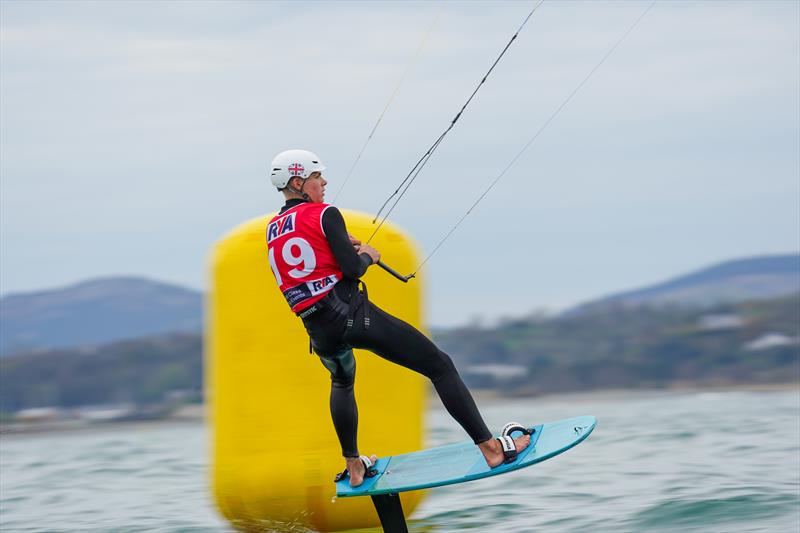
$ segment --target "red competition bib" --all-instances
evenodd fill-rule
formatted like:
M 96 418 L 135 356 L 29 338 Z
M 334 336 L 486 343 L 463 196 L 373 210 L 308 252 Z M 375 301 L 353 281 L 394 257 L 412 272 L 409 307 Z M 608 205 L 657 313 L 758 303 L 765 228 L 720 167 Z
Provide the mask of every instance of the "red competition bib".
M 321 224 L 322 215 L 329 205 L 322 203 L 311 203 L 307 202 L 298 205 L 271 219 L 267 227 L 267 238 L 269 261 L 273 273 L 282 292 L 293 312 L 301 312 L 323 298 L 343 276 L 328 243 Z

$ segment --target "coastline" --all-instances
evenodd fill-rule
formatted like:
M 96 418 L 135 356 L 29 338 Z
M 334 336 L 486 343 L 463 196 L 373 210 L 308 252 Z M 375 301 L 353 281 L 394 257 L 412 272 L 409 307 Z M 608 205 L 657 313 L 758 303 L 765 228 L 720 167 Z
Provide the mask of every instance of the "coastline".
M 485 405 L 496 405 L 504 402 L 511 398 L 535 398 L 544 401 L 557 401 L 567 403 L 578 403 L 587 401 L 590 397 L 595 401 L 599 398 L 605 400 L 624 398 L 663 396 L 686 393 L 711 393 L 742 392 L 765 393 L 773 392 L 796 391 L 800 403 L 800 382 L 765 384 L 733 384 L 703 385 L 688 383 L 678 383 L 661 388 L 596 389 L 585 391 L 575 391 L 534 395 L 508 395 L 494 389 L 475 389 L 470 392 L 478 403 Z M 0 438 L 44 434 L 112 430 L 119 428 L 145 428 L 154 426 L 196 424 L 206 422 L 205 405 L 194 404 L 179 408 L 166 417 L 148 420 L 122 421 L 113 420 L 100 422 L 85 420 L 60 420 L 22 423 L 18 422 L 0 425 Z M 445 409 L 433 401 L 430 409 Z
M 583 391 L 574 391 L 528 395 L 503 394 L 493 389 L 477 389 L 471 391 L 476 401 L 488 404 L 502 403 L 510 398 L 532 398 L 550 401 L 555 400 L 567 402 L 583 402 L 587 397 L 607 399 L 629 398 L 646 396 L 651 397 L 661 395 L 665 396 L 686 393 L 763 392 L 773 392 L 796 391 L 800 402 L 800 381 L 777 383 L 725 384 L 706 385 L 694 383 L 675 383 L 668 386 L 655 388 L 624 388 L 594 389 Z

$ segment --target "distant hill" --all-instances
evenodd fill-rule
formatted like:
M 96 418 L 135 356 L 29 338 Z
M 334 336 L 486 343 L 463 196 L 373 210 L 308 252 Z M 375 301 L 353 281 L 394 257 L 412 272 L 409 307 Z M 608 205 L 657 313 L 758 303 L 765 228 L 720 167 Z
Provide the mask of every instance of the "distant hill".
M 608 388 L 666 387 L 687 384 L 704 386 L 746 383 L 797 383 L 800 376 L 800 292 L 790 296 L 736 303 L 727 303 L 707 308 L 673 307 L 609 308 L 606 312 L 584 313 L 548 318 L 519 319 L 491 328 L 467 327 L 440 333 L 436 338 L 437 344 L 453 358 L 468 385 L 483 388 L 502 388 L 506 393 L 526 395 L 539 393 Z
M 0 299 L 0 355 L 4 356 L 15 352 L 48 348 L 88 345 L 171 332 L 199 332 L 202 328 L 203 293 L 173 285 L 134 277 L 111 277 L 87 281 L 59 289 L 6 295 Z
M 0 358 L 0 373 L 3 377 L 3 386 L 0 390 L 0 414 L 30 407 L 46 406 L 74 407 L 79 406 L 135 403 L 141 405 L 166 401 L 170 394 L 179 391 L 199 397 L 202 386 L 202 335 L 198 333 L 175 333 L 139 339 L 122 341 L 92 347 L 46 350 Z
M 581 305 L 566 312 L 567 316 L 586 312 L 603 311 L 613 308 L 634 308 L 644 306 L 708 307 L 723 303 L 733 303 L 756 299 L 765 299 L 785 296 L 800 292 L 800 254 L 756 257 L 730 261 L 719 264 L 654 285 L 613 295 Z
M 87 281 L 67 287 L 21 294 L 10 294 L 0 298 L 0 356 L 43 349 L 78 347 L 175 332 L 199 332 L 202 328 L 203 293 L 173 285 L 135 277 L 111 277 Z M 800 254 L 741 259 L 720 264 L 656 285 L 614 295 L 582 305 L 562 315 L 569 316 L 595 311 L 603 312 L 620 308 L 624 309 L 651 306 L 706 307 L 719 304 L 778 297 L 800 292 Z
M 709 309 L 645 308 L 612 310 L 606 313 L 588 313 L 570 317 L 516 320 L 493 328 L 466 327 L 439 333 L 434 341 L 452 357 L 469 387 L 495 390 L 503 394 L 527 396 L 536 394 L 616 388 L 654 388 L 680 386 L 725 386 L 737 384 L 797 383 L 800 375 L 800 294 L 788 297 L 722 305 Z M 24 353 L 0 359 L 0 420 L 21 409 L 50 406 L 71 407 L 91 405 L 126 404 L 147 405 L 169 403 L 174 397 L 200 399 L 202 389 L 203 337 L 199 332 L 156 336 L 96 346 Z

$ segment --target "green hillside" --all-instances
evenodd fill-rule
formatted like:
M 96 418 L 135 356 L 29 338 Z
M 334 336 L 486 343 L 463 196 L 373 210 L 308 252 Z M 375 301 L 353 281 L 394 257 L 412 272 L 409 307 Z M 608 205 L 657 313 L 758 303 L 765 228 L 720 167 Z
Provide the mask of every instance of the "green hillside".
M 508 394 L 537 394 L 591 389 L 661 387 L 677 384 L 797 383 L 800 377 L 800 293 L 790 297 L 723 305 L 701 311 L 682 308 L 619 308 L 548 319 L 515 320 L 493 328 L 461 328 L 438 333 L 435 339 L 453 358 L 470 387 L 499 389 Z M 179 392 L 198 395 L 202 388 L 202 336 L 194 334 L 180 334 L 114 343 L 91 348 L 55 350 L 0 358 L 0 410 L 6 413 L 38 406 L 74 406 L 121 403 L 158 404 Z
M 186 394 L 199 396 L 202 384 L 202 336 L 195 334 L 175 334 L 167 336 L 126 341 L 89 348 L 55 350 L 37 353 L 26 353 L 0 359 L 0 410 L 6 414 L 24 408 L 48 406 L 75 407 L 79 406 L 128 403 L 140 405 L 157 404 L 166 401 L 171 392 L 181 391 Z
M 706 310 L 688 310 L 684 308 L 621 307 L 546 320 L 536 319 L 515 321 L 490 329 L 463 328 L 440 333 L 436 338 L 441 347 L 453 357 L 468 383 L 474 386 L 501 387 L 520 393 L 552 392 L 590 388 L 665 386 L 677 382 L 713 383 L 790 382 L 800 378 L 800 294 L 789 297 L 717 306 Z M 526 374 L 505 379 L 469 370 L 497 363 L 517 367 Z

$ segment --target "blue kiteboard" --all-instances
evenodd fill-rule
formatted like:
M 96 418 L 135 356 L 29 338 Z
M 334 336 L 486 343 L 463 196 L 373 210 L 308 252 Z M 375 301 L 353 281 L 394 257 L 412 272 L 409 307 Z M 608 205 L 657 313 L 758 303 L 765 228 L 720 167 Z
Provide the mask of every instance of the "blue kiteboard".
M 513 462 L 493 468 L 489 468 L 478 448 L 472 441 L 463 442 L 410 453 L 379 458 L 375 466 L 379 474 L 365 480 L 359 487 L 350 487 L 348 477 L 336 483 L 337 497 L 373 496 L 403 492 L 465 482 L 501 474 L 527 467 L 563 453 L 586 439 L 596 426 L 596 418 L 592 416 L 581 416 L 534 426 L 534 432 L 531 436 L 531 445 L 521 452 Z

